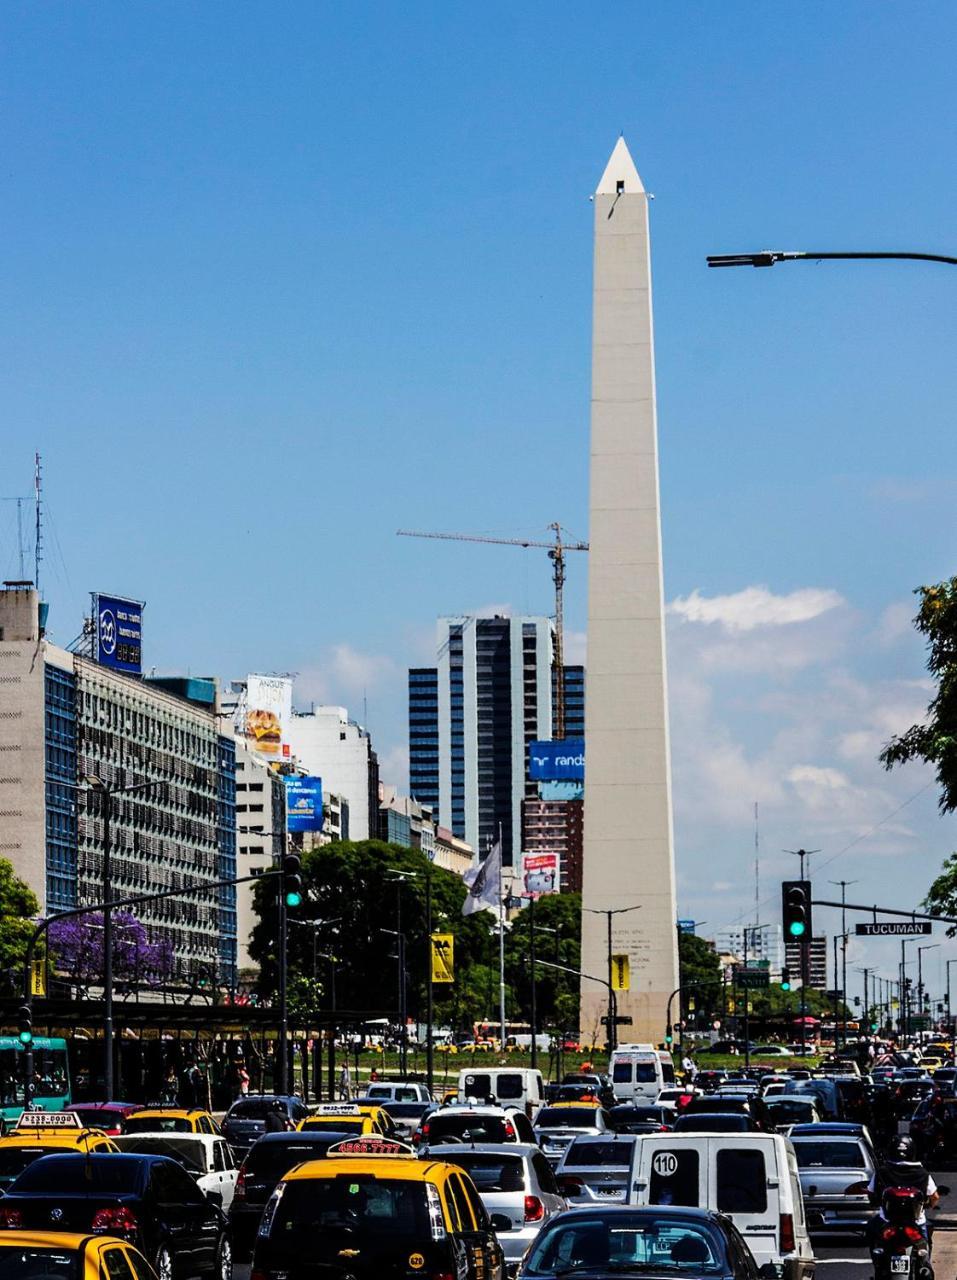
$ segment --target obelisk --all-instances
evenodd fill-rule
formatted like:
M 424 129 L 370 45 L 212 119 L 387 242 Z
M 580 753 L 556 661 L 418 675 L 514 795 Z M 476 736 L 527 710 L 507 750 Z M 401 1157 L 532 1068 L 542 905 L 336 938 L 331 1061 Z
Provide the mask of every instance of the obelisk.
M 612 952 L 629 956 L 630 990 L 617 992 L 618 1015 L 632 1020 L 616 1029 L 618 1042 L 662 1042 L 668 997 L 678 984 L 669 735 L 668 730 L 648 198 L 623 137 L 619 138 L 594 196 L 594 251 L 589 570 L 586 701 L 586 770 L 584 815 L 582 973 L 607 980 L 610 975 L 607 914 L 612 909 Z M 608 989 L 583 977 L 581 985 L 581 1033 L 585 1039 L 604 1040 Z

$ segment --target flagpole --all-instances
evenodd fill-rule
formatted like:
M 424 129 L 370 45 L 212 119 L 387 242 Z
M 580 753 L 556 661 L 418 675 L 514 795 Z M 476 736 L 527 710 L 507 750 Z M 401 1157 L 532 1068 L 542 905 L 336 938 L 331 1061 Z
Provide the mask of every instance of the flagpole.
M 504 1052 L 506 1035 L 505 1010 L 506 999 L 505 992 L 505 959 L 504 936 L 505 904 L 505 890 L 504 867 L 500 869 L 499 892 L 500 905 L 499 920 L 499 978 L 500 1046 Z M 501 849 L 501 824 L 499 824 L 499 846 Z

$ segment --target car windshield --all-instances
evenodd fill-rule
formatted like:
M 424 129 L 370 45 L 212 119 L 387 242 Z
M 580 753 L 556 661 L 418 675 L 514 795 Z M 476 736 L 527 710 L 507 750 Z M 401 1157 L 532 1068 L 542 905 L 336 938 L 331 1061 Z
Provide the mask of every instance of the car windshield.
M 0 1270 L 5 1280 L 80 1280 L 80 1254 L 72 1249 L 24 1247 L 16 1246 L 0 1248 Z
M 857 1143 L 846 1141 L 808 1141 L 802 1140 L 794 1143 L 799 1168 L 804 1169 L 821 1168 L 862 1169 L 867 1166 L 860 1148 Z
M 318 1243 L 336 1252 L 352 1242 L 363 1245 L 378 1240 L 430 1240 L 431 1231 L 425 1182 L 415 1180 L 389 1180 L 361 1174 L 341 1174 L 331 1178 L 294 1180 L 286 1183 L 269 1232 L 270 1245 L 281 1254 L 299 1257 L 314 1255 Z
M 387 1106 L 388 1114 L 394 1118 L 419 1118 L 433 1105 L 427 1102 L 390 1102 Z
M 128 1134 L 141 1133 L 178 1133 L 192 1132 L 191 1122 L 186 1118 L 157 1115 L 128 1118 L 123 1124 L 124 1132 Z
M 365 1117 L 360 1117 L 353 1119 L 336 1117 L 334 1123 L 335 1130 L 341 1134 L 351 1135 L 362 1134 L 365 1126 Z M 305 1130 L 321 1130 L 333 1127 L 328 1120 L 319 1118 L 307 1118 L 304 1122 Z
M 167 1156 L 174 1159 L 192 1173 L 204 1174 L 208 1171 L 204 1147 L 202 1141 L 194 1141 L 187 1137 L 145 1135 L 130 1140 L 121 1139 L 122 1150 L 131 1153 Z
M 71 1148 L 59 1148 L 48 1145 L 44 1146 L 30 1147 L 13 1146 L 7 1147 L 0 1143 L 0 1180 L 9 1181 L 16 1177 L 25 1169 L 40 1157 L 53 1154 L 65 1154 L 70 1152 Z
M 294 1166 L 305 1161 L 324 1157 L 330 1146 L 348 1136 L 343 1131 L 332 1131 L 308 1138 L 303 1135 L 303 1141 L 285 1142 L 260 1142 L 253 1147 L 243 1164 L 247 1178 L 257 1181 L 278 1181 Z
M 572 1128 L 595 1127 L 597 1123 L 597 1113 L 594 1108 L 578 1107 L 546 1107 L 541 1110 L 536 1119 L 536 1126 L 542 1128 Z
M 507 1131 L 505 1117 L 467 1112 L 446 1111 L 428 1117 L 429 1130 L 428 1139 L 430 1144 L 438 1144 L 450 1138 L 459 1138 L 464 1140 L 485 1143 L 500 1143 L 514 1140 L 514 1127 L 509 1125 L 513 1131 L 510 1136 Z
M 766 1109 L 771 1120 L 776 1124 L 807 1122 L 813 1121 L 814 1111 L 813 1103 L 809 1101 L 770 1098 L 765 1104 Z
M 468 1172 L 479 1192 L 512 1192 L 521 1193 L 525 1191 L 525 1166 L 521 1157 L 466 1150 L 458 1151 L 445 1157 Z
M 135 1190 L 140 1184 L 143 1162 L 139 1157 L 111 1154 L 87 1157 L 80 1154 L 68 1154 L 41 1158 L 33 1162 L 20 1176 L 11 1188 L 9 1193 L 54 1191 L 61 1194 L 80 1193 L 127 1193 Z
M 616 1210 L 613 1215 L 578 1215 L 557 1221 L 554 1227 L 539 1234 L 523 1266 L 523 1274 L 561 1277 L 575 1271 L 669 1271 L 702 1274 L 719 1274 L 729 1270 L 720 1234 L 706 1222 L 671 1214 L 662 1217 Z
M 575 1141 L 568 1150 L 563 1163 L 565 1168 L 574 1167 L 618 1166 L 627 1167 L 630 1163 L 633 1147 L 633 1140 L 583 1141 Z
M 95 1109 L 77 1111 L 84 1123 L 92 1127 L 107 1128 L 118 1128 L 122 1125 L 125 1112 L 97 1108 Z
M 259 1121 L 265 1121 L 268 1114 L 275 1112 L 278 1108 L 285 1115 L 286 1109 L 283 1103 L 274 1099 L 253 1099 L 237 1102 L 231 1107 L 226 1118 L 228 1120 Z

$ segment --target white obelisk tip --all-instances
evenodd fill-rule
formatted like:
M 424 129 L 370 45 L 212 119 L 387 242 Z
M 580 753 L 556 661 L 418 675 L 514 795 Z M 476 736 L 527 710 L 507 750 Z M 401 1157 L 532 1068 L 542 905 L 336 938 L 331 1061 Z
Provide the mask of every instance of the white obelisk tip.
M 595 192 L 596 195 L 610 194 L 614 195 L 623 193 L 628 194 L 641 193 L 645 190 L 623 136 L 620 136 L 617 142 Z

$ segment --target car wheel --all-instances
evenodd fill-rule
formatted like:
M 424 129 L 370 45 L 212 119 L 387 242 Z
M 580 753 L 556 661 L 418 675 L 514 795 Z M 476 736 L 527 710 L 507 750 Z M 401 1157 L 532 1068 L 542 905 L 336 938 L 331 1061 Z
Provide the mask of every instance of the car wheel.
M 232 1280 L 233 1272 L 233 1257 L 232 1246 L 228 1235 L 223 1234 L 219 1243 L 215 1268 L 214 1272 L 215 1280 Z
M 158 1280 L 173 1280 L 174 1274 L 173 1260 L 169 1249 L 166 1245 L 162 1245 L 158 1251 L 154 1265 Z

